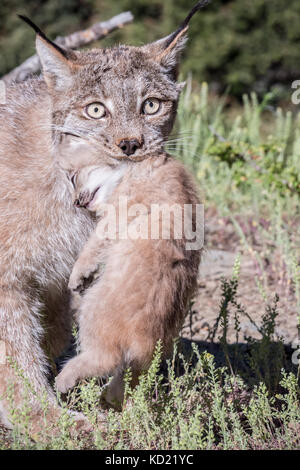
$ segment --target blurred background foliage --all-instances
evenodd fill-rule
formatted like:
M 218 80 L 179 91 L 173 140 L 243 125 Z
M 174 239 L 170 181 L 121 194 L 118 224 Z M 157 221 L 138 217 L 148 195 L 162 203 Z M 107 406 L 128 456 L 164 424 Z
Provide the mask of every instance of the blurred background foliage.
M 211 4 L 194 17 L 190 30 L 190 41 L 183 60 L 183 73 L 191 72 L 196 81 L 208 81 L 212 90 L 220 94 L 229 88 L 229 94 L 239 97 L 250 89 L 256 91 L 260 97 L 270 90 L 277 99 L 282 99 L 290 88 L 291 82 L 300 77 L 300 29 L 299 25 L 300 11 L 300 0 L 252 0 L 214 0 Z M 59 35 L 65 35 L 126 10 L 131 10 L 135 17 L 135 23 L 101 41 L 101 45 L 110 45 L 120 42 L 137 45 L 157 39 L 169 33 L 177 27 L 191 7 L 195 4 L 195 0 L 121 0 L 114 1 L 106 0 L 0 0 L 0 76 L 11 70 L 34 52 L 33 34 L 28 27 L 20 22 L 16 15 L 24 14 L 30 17 L 53 38 Z

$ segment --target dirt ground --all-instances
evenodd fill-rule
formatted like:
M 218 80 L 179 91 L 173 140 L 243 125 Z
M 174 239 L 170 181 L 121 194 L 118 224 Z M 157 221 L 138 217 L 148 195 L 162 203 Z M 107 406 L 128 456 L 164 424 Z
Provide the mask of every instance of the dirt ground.
M 279 297 L 276 333 L 284 339 L 284 343 L 291 343 L 298 339 L 297 326 L 297 308 L 295 294 L 292 287 L 282 274 L 281 263 L 275 252 L 272 260 L 263 255 L 263 259 L 266 268 L 265 273 L 267 280 L 267 298 L 264 299 L 259 283 L 264 283 L 258 265 L 256 253 L 262 250 L 259 242 L 255 238 L 255 234 L 246 234 L 251 240 L 252 248 L 246 250 L 232 223 L 224 218 L 213 216 L 207 219 L 205 250 L 200 268 L 198 291 L 193 307 L 194 311 L 192 329 L 195 333 L 192 340 L 205 341 L 214 325 L 218 315 L 221 296 L 221 277 L 229 278 L 232 276 L 233 268 L 236 258 L 240 255 L 241 268 L 239 277 L 238 300 L 256 324 L 260 325 L 267 303 L 272 304 L 276 293 Z M 246 317 L 241 319 L 241 328 L 239 341 L 243 342 L 244 336 L 261 337 L 254 326 Z M 229 322 L 228 338 L 229 342 L 235 342 L 236 337 L 233 327 L 234 320 L 233 315 Z M 183 329 L 183 336 L 191 338 L 189 327 Z M 215 340 L 218 341 L 218 333 Z

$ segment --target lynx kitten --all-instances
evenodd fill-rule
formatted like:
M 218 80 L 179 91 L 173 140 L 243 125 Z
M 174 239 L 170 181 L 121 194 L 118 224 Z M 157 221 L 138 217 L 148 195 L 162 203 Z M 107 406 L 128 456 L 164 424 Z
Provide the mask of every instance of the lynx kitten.
M 111 403 L 121 403 L 123 395 L 122 375 L 125 369 L 131 366 L 134 382 L 144 368 L 149 366 L 157 342 L 161 339 L 165 355 L 170 352 L 173 340 L 178 334 L 184 319 L 188 302 L 196 286 L 198 267 L 200 259 L 200 250 L 186 250 L 186 237 L 174 239 L 176 216 L 182 224 L 183 211 L 172 212 L 170 239 L 151 239 L 150 222 L 151 204 L 157 204 L 166 207 L 183 209 L 188 203 L 195 210 L 198 199 L 192 181 L 181 164 L 165 153 L 161 153 L 138 162 L 121 163 L 117 168 L 88 166 L 75 173 L 73 180 L 76 189 L 75 204 L 104 217 L 104 201 L 111 203 L 105 216 L 105 224 L 115 226 L 117 221 L 122 218 L 120 200 L 126 198 L 128 211 L 128 232 L 126 238 L 117 226 L 112 240 L 99 230 L 104 219 L 100 218 L 99 225 L 86 244 L 75 265 L 70 278 L 69 286 L 73 292 L 83 292 L 78 312 L 81 353 L 66 364 L 56 381 L 59 391 L 65 392 L 79 380 L 87 377 L 115 375 L 106 392 L 106 400 Z M 130 237 L 141 224 L 145 228 L 143 238 Z M 91 281 L 94 275 L 96 279 L 91 286 L 85 290 L 87 280 Z M 163 216 L 161 212 L 159 220 L 162 229 Z

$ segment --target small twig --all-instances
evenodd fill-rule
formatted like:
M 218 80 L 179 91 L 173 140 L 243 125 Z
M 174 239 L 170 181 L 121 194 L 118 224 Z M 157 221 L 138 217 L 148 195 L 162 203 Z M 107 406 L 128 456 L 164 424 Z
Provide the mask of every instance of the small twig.
M 122 28 L 124 25 L 132 22 L 134 18 L 131 12 L 124 12 L 106 21 L 97 23 L 85 30 L 76 32 L 66 37 L 57 37 L 55 41 L 58 45 L 71 49 L 76 49 L 82 47 L 107 36 L 108 34 L 116 29 Z M 19 66 L 14 69 L 2 78 L 7 84 L 13 81 L 16 82 L 21 82 L 25 80 L 30 76 L 38 72 L 41 67 L 39 59 L 37 55 L 32 56 Z

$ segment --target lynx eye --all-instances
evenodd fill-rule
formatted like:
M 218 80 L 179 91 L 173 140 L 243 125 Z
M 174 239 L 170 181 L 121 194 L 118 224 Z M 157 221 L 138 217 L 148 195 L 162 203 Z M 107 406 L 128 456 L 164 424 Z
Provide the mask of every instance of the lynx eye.
M 105 117 L 106 113 L 106 110 L 103 104 L 96 102 L 86 106 L 86 108 L 85 109 L 88 116 L 94 119 L 99 119 Z
M 144 102 L 143 107 L 142 109 L 144 114 L 151 115 L 155 114 L 159 111 L 161 104 L 159 100 L 155 98 L 149 98 Z

